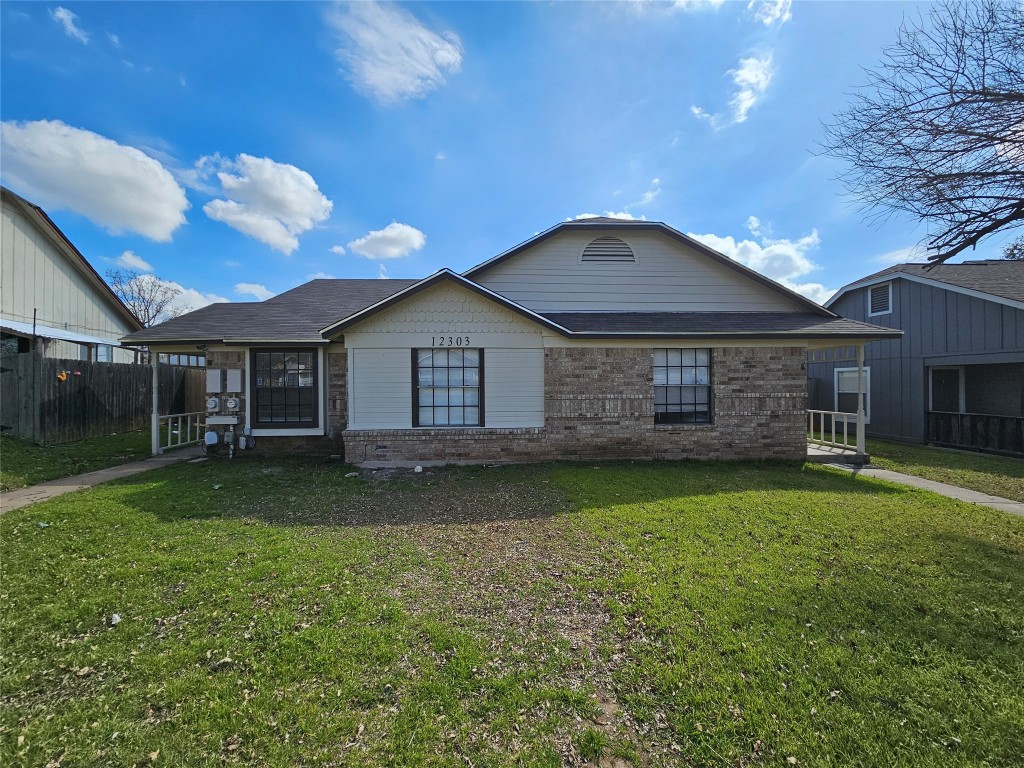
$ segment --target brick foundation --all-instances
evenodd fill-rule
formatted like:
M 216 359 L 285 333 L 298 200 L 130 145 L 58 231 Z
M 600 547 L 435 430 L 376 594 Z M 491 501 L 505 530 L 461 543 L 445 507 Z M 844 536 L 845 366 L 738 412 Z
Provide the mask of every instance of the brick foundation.
M 261 455 L 284 455 L 291 454 L 321 456 L 326 457 L 343 454 L 344 450 L 341 434 L 347 423 L 347 351 L 327 352 L 327 408 L 326 415 L 328 436 L 259 436 L 254 438 L 255 447 L 246 452 Z M 249 376 L 245 350 L 207 352 L 207 368 L 242 368 Z M 240 413 L 240 422 L 237 428 L 239 432 L 244 428 L 245 410 L 243 393 L 243 408 Z
M 529 429 L 459 429 L 357 430 L 343 432 L 346 460 L 353 463 L 456 463 L 615 459 L 804 459 L 806 454 L 805 420 L 806 390 L 803 349 L 786 347 L 714 349 L 712 363 L 713 425 L 654 426 L 653 359 L 650 348 L 546 348 L 545 353 L 545 427 Z

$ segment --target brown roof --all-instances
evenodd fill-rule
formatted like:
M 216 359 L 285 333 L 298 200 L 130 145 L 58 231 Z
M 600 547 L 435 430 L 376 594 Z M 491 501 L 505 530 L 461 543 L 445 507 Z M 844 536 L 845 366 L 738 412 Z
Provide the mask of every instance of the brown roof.
M 672 338 L 693 337 L 778 338 L 784 337 L 847 338 L 855 337 L 872 338 L 898 338 L 901 331 L 843 318 L 829 318 L 810 313 L 764 312 L 557 312 L 542 314 L 548 319 L 577 335 L 594 336 L 650 336 Z
M 127 336 L 124 340 L 133 343 L 233 341 L 302 341 L 324 343 L 320 329 L 369 306 L 415 283 L 411 280 L 349 279 L 320 279 L 311 281 L 262 302 L 228 303 L 213 304 Z
M 888 277 L 895 277 L 904 274 L 972 290 L 1015 301 L 1024 302 L 1024 261 L 1019 261 L 1000 259 L 987 259 L 950 264 L 932 265 L 916 263 L 899 264 L 872 274 L 857 281 L 846 288 Z

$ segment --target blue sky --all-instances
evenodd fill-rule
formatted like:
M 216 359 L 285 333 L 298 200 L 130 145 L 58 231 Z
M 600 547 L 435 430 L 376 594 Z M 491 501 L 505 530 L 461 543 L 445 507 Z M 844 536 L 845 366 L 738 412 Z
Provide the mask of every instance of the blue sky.
M 839 286 L 905 257 L 926 232 L 910 218 L 871 222 L 834 179 L 841 166 L 815 153 L 822 127 L 893 41 L 901 20 L 928 6 L 890 2 L 690 1 L 671 5 L 651 2 L 527 3 L 4 3 L 0 8 L 0 116 L 3 122 L 0 180 L 43 207 L 100 272 L 120 264 L 147 270 L 182 287 L 194 308 L 211 300 L 251 300 L 284 291 L 315 276 L 416 278 L 445 267 L 464 270 L 565 219 L 592 213 L 661 220 L 821 302 Z M 996 257 L 1003 240 L 994 238 L 967 258 Z

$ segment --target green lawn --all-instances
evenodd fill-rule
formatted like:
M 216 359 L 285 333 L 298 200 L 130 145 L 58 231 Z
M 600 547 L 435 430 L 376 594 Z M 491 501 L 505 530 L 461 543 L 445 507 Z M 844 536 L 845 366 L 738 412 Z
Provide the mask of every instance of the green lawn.
M 1018 501 L 1024 502 L 1024 459 L 1011 458 L 972 452 L 947 450 L 919 445 L 912 445 L 874 440 L 868 440 L 866 447 L 873 465 Z
M 559 766 L 563 765 L 676 766 L 811 766 L 1016 766 L 1024 745 L 1024 519 L 812 465 L 630 464 L 473 468 L 346 478 L 344 465 L 246 458 L 164 468 L 0 516 L 0 765 L 302 765 Z
M 59 478 L 75 475 L 148 457 L 151 453 L 150 431 L 143 431 L 113 434 L 65 444 L 42 446 L 7 436 L 0 436 L 0 490 L 7 491 Z

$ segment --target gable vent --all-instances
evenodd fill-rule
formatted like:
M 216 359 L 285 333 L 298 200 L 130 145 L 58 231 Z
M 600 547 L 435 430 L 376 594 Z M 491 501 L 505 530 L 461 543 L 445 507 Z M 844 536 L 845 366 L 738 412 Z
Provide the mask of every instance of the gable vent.
M 581 262 L 610 262 L 615 263 L 626 262 L 630 263 L 635 262 L 635 256 L 628 244 L 618 238 L 610 236 L 595 238 L 584 249 L 581 256 Z
M 892 310 L 891 305 L 891 293 L 892 283 L 885 283 L 880 285 L 872 286 L 869 293 L 869 316 L 891 313 Z

